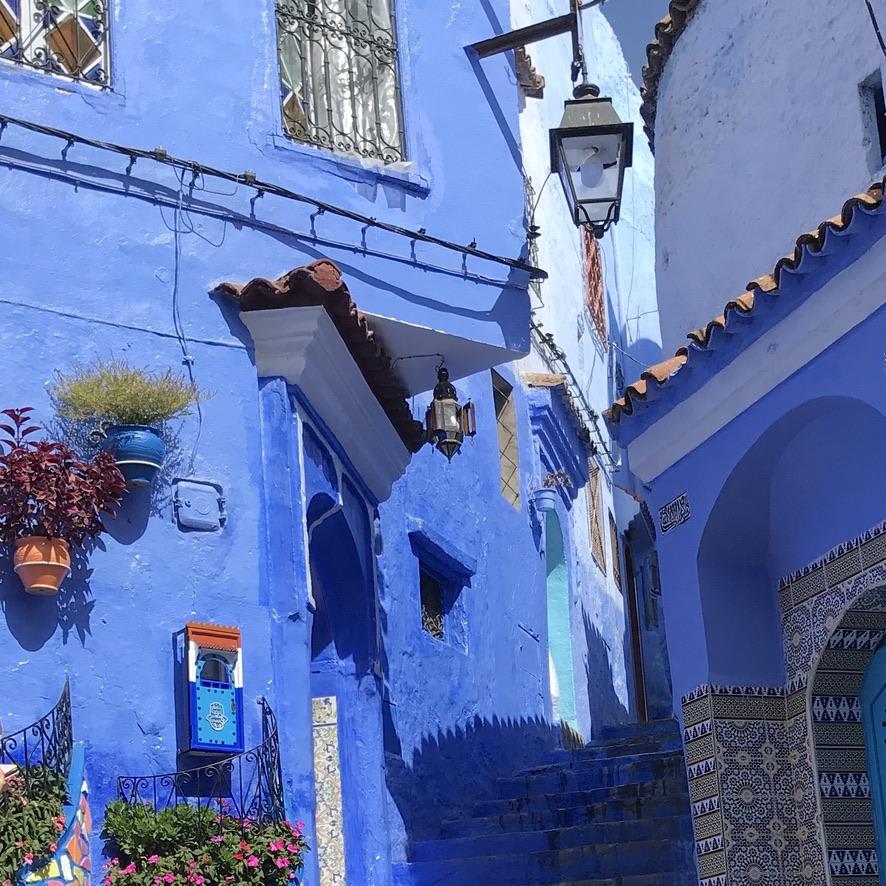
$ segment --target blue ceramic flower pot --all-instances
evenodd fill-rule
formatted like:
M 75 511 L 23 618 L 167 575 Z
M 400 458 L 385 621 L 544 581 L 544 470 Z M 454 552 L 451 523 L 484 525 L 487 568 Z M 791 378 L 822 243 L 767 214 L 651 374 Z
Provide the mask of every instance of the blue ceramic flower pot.
M 165 458 L 166 448 L 157 430 L 146 426 L 130 425 L 113 425 L 106 430 L 106 438 L 102 445 L 102 449 L 112 454 L 120 471 L 130 488 L 145 488 L 151 485 Z

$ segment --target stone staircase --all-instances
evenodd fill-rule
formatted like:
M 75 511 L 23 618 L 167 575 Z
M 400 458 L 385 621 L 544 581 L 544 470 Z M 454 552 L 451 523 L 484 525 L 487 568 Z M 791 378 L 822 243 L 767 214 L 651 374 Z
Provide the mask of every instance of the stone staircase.
M 579 750 L 554 752 L 538 766 L 498 780 L 499 799 L 478 801 L 467 816 L 443 822 L 439 839 L 413 844 L 408 862 L 394 866 L 395 886 L 634 886 L 697 886 L 691 813 L 679 729 L 674 720 L 605 729 L 602 738 Z

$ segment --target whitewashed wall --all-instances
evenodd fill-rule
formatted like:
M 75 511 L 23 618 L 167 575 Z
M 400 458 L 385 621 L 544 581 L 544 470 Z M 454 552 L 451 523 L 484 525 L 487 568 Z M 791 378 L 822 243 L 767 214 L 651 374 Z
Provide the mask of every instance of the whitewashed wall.
M 863 1 L 835 4 L 830 0 L 747 0 L 739 4 L 704 0 L 675 47 L 661 80 L 656 127 L 657 278 L 664 348 L 668 353 L 684 342 L 685 333 L 721 313 L 726 300 L 743 292 L 748 281 L 771 270 L 777 259 L 791 250 L 797 236 L 838 212 L 846 198 L 866 188 L 874 178 L 883 177 L 877 158 L 872 158 L 858 86 L 884 63 Z M 886 1 L 873 0 L 882 25 L 886 28 Z

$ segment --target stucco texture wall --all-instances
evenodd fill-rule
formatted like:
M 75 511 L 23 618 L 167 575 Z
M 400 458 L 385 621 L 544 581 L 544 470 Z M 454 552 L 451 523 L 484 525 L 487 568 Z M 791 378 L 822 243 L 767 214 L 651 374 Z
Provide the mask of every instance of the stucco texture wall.
M 703 0 L 675 47 L 661 79 L 656 124 L 656 271 L 664 351 L 670 354 L 683 343 L 686 334 L 722 313 L 725 302 L 743 292 L 748 281 L 770 271 L 776 260 L 792 248 L 797 236 L 838 212 L 844 201 L 882 175 L 858 87 L 884 63 L 864 3 L 836 5 L 820 0 L 800 4 L 761 0 L 738 5 Z

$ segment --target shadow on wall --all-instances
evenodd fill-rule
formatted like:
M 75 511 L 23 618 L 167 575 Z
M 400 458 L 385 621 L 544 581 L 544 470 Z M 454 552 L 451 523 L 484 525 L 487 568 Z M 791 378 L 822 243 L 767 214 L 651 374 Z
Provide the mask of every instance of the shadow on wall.
M 588 696 L 588 701 L 591 729 L 590 739 L 598 738 L 603 727 L 629 722 L 631 718 L 629 712 L 615 691 L 612 665 L 610 660 L 611 650 L 586 611 L 582 608 L 582 617 L 586 647 L 585 680 Z M 628 642 L 627 630 L 624 642 Z M 600 679 L 608 675 L 608 679 Z
M 75 633 L 81 644 L 85 645 L 86 636 L 91 633 L 90 618 L 95 603 L 89 583 L 92 573 L 88 563 L 90 551 L 82 548 L 71 548 L 71 573 L 62 585 L 58 595 L 42 597 L 26 594 L 13 568 L 11 556 L 4 556 L 0 562 L 0 605 L 10 633 L 21 648 L 32 652 L 41 649 L 59 627 L 62 631 L 62 642 L 67 644 L 71 634 Z M 105 550 L 100 540 L 93 546 Z
M 560 728 L 540 718 L 514 719 L 493 717 L 487 720 L 477 716 L 465 724 L 425 737 L 410 762 L 404 758 L 389 705 L 384 704 L 384 720 L 387 787 L 400 813 L 410 845 L 419 840 L 439 837 L 441 822 L 468 812 L 474 803 L 498 798 L 496 779 L 527 767 L 543 763 L 546 754 L 561 746 Z

